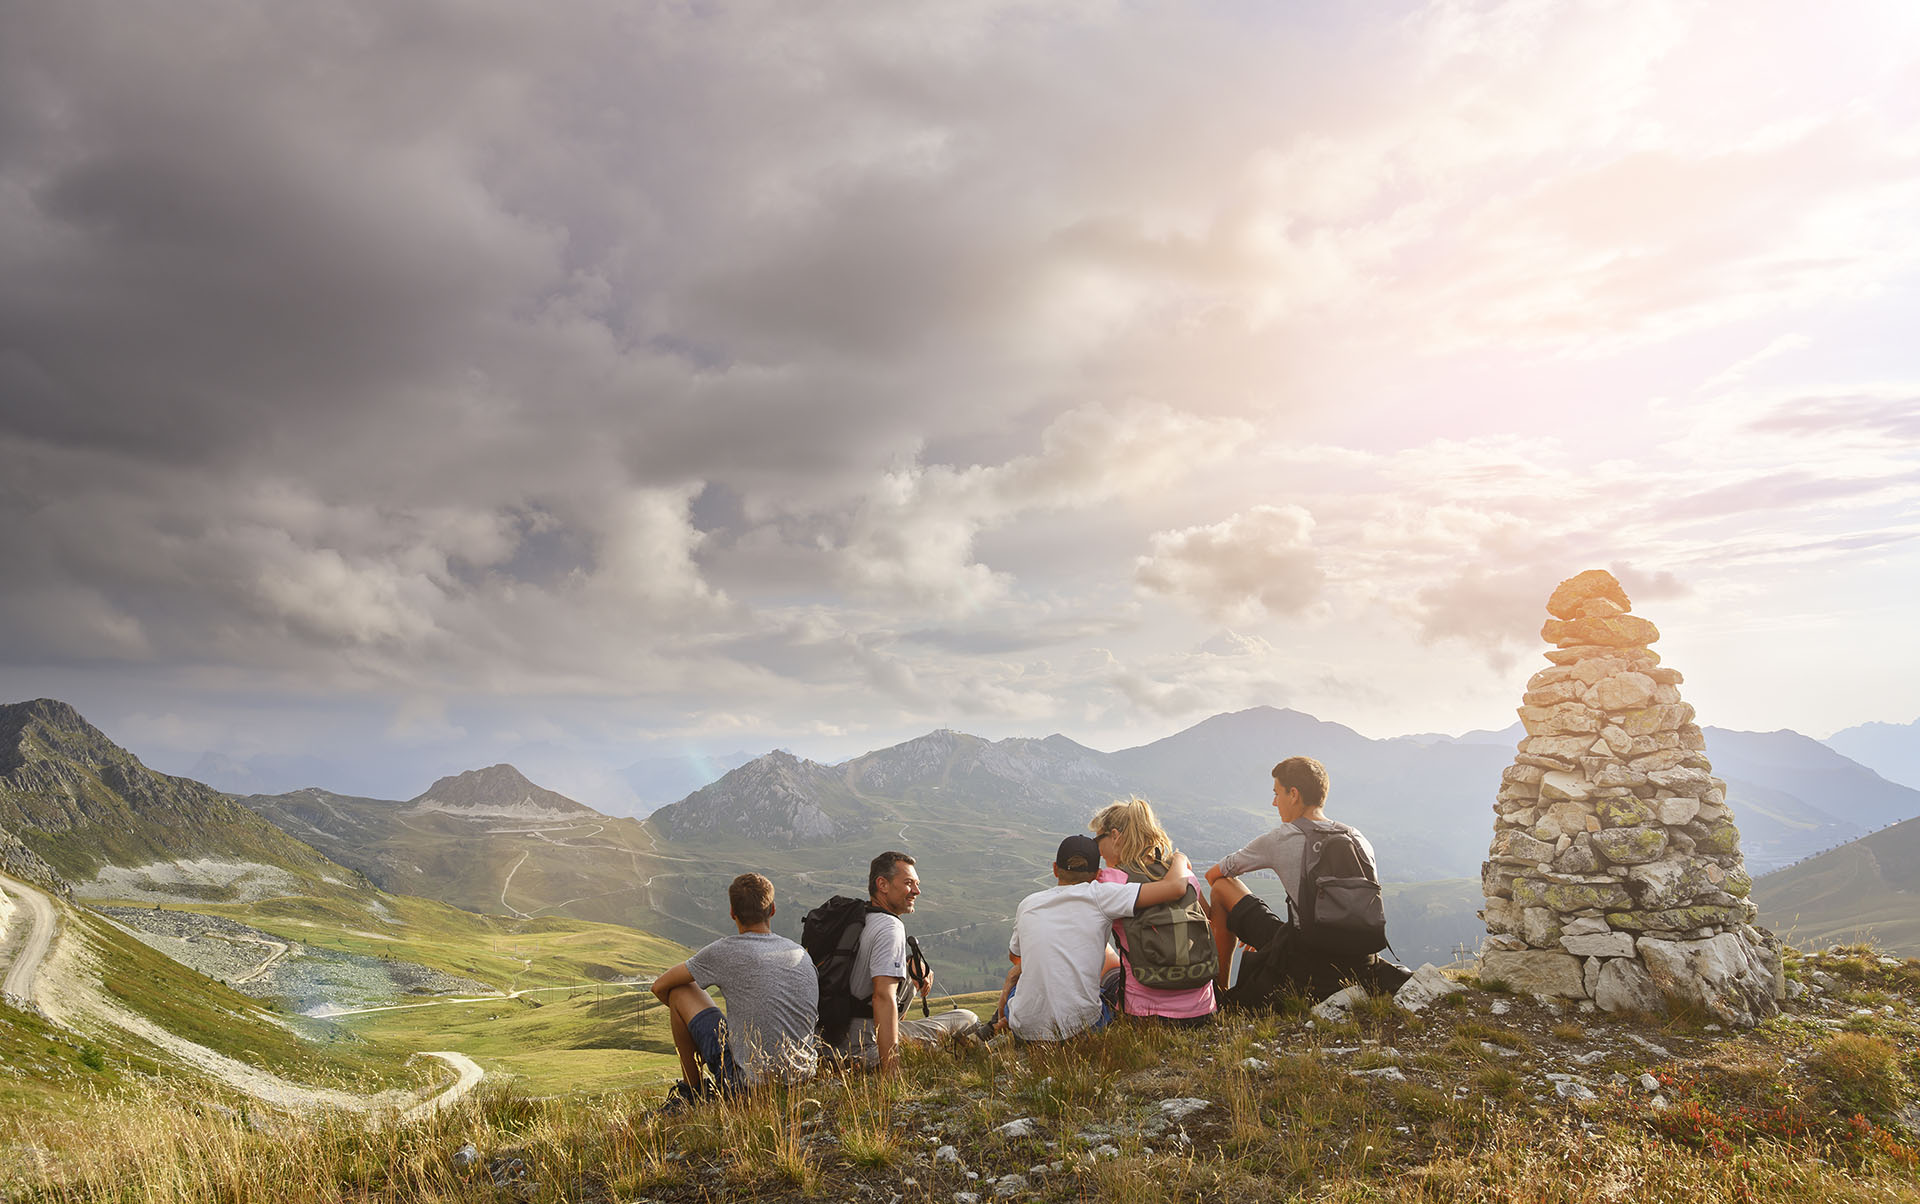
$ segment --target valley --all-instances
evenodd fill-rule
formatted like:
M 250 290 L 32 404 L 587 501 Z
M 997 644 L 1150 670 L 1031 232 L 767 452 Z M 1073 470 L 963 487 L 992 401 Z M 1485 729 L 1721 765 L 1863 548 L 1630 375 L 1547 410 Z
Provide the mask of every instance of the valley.
M 435 1106 L 489 1074 L 533 1094 L 587 1094 L 669 1082 L 678 1073 L 663 1017 L 645 984 L 696 946 L 728 932 L 725 883 L 750 867 L 776 882 L 775 930 L 797 939 L 803 912 L 833 894 L 860 894 L 868 858 L 891 846 L 916 855 L 925 889 L 909 922 L 934 964 L 936 995 L 997 988 L 1013 903 L 1046 882 L 1052 847 L 1109 799 L 1136 791 L 1152 799 L 1177 840 L 1201 868 L 1273 822 L 1262 791 L 1272 749 L 1313 748 L 1334 774 L 1332 812 L 1367 831 L 1379 851 L 1396 957 L 1410 964 L 1452 962 L 1478 947 L 1486 785 L 1511 757 L 1509 733 L 1380 742 L 1296 712 L 1263 708 L 1217 717 L 1151 745 L 1106 755 L 1063 738 L 992 741 L 946 730 L 828 767 L 778 752 L 750 760 L 644 820 L 603 815 L 533 783 L 505 764 L 447 777 L 408 801 L 340 796 L 319 788 L 237 799 L 152 772 L 58 703 L 5 707 L 13 755 L 0 797 L 18 832 L 13 858 L 46 882 L 10 879 L 0 920 L 8 1006 L 32 1024 L 79 1034 L 80 1071 L 107 1084 L 154 1074 L 207 1078 L 238 1097 L 390 1115 Z M 1868 834 L 1869 825 L 1920 803 L 1916 793 L 1791 734 L 1707 733 L 1761 859 L 1808 857 L 1755 886 L 1769 922 L 1813 940 L 1870 936 L 1897 951 L 1911 940 L 1912 886 L 1895 867 L 1915 864 L 1907 824 Z M 0 1082 L 0 1097 L 55 1099 L 64 1089 Z M 1262 874 L 1249 883 L 1277 909 L 1285 905 L 1277 879 Z M 88 841 L 119 823 L 122 837 Z

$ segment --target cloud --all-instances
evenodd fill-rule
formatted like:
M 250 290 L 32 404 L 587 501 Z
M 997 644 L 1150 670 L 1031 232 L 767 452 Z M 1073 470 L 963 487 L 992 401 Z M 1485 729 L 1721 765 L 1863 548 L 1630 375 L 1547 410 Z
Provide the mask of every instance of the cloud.
M 1137 561 L 1135 580 L 1146 591 L 1177 599 L 1225 622 L 1246 622 L 1269 616 L 1295 616 L 1303 613 L 1318 599 L 1324 579 L 1312 538 L 1314 518 L 1302 507 L 1262 505 L 1212 525 L 1156 533 L 1150 537 L 1151 552 Z
M 348 0 L 321 9 L 201 0 L 161 13 L 84 0 L 22 0 L 0 16 L 0 668 L 143 675 L 166 714 L 215 689 L 372 700 L 354 740 L 391 740 L 384 723 L 410 698 L 486 699 L 580 717 L 617 702 L 629 730 L 674 730 L 692 715 L 848 735 L 957 715 L 1106 723 L 1353 679 L 1376 644 L 1413 656 L 1494 656 L 1533 638 L 1542 586 L 1591 564 L 1632 565 L 1648 598 L 1721 599 L 1732 577 L 1813 564 L 1900 576 L 1915 492 L 1912 366 L 1900 343 L 1920 249 L 1912 15 L 1897 5 L 1424 3 L 1390 14 L 1291 7 L 992 3 L 640 6 L 589 0 L 561 11 Z M 1327 663 L 1306 664 L 1281 631 L 1306 615 Z M 455 709 L 446 722 L 471 733 L 524 727 Z M 1088 668 L 1095 645 L 1125 669 Z
M 939 614 L 965 614 L 1006 597 L 1009 579 L 972 559 L 974 542 L 981 531 L 1031 512 L 1079 508 L 1166 487 L 1227 453 L 1248 428 L 1238 421 L 1204 419 L 1159 405 L 1118 409 L 1093 404 L 1061 415 L 1042 432 L 1039 452 L 997 465 L 964 468 L 917 464 L 886 474 L 855 510 L 838 556 L 845 581 L 864 595 L 896 598 Z

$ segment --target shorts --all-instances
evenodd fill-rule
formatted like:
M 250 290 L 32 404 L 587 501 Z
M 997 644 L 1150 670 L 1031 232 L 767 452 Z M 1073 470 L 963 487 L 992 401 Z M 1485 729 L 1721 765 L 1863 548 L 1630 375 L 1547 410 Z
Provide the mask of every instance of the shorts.
M 1098 1032 L 1111 1025 L 1120 1014 L 1120 997 L 1123 969 L 1114 968 L 1103 975 L 1100 991 L 1101 1012 L 1097 1019 L 1080 1032 Z M 996 1010 L 992 1021 L 997 1025 L 1005 1021 L 1007 1013 Z M 1007 1001 L 1010 1009 L 1012 997 L 1019 991 L 1017 979 L 1008 993 Z M 1009 1030 L 1017 1044 L 1029 1044 L 1029 1040 Z
M 695 1049 L 723 1092 L 730 1095 L 745 1089 L 744 1077 L 734 1060 L 727 1042 L 727 1027 L 723 1012 L 717 1006 L 704 1009 L 689 1020 L 687 1027 Z
M 1293 939 L 1297 931 L 1272 911 L 1263 900 L 1249 894 L 1234 905 L 1227 918 L 1228 930 L 1251 949 L 1241 960 L 1238 979 L 1222 998 L 1222 1003 L 1240 1007 L 1269 1005 L 1277 994 L 1291 990 L 1320 1000 L 1354 981 L 1373 992 L 1391 994 L 1410 976 L 1404 968 L 1372 956 L 1353 958 L 1332 957 Z
M 1274 913 L 1264 900 L 1249 893 L 1236 903 L 1229 913 L 1226 921 L 1228 930 L 1238 939 L 1256 951 L 1268 949 L 1287 928 L 1287 922 Z

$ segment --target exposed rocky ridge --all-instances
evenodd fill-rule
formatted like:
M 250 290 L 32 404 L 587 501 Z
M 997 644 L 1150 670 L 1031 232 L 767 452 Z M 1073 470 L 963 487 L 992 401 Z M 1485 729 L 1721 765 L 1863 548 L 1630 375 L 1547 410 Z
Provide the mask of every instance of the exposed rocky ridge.
M 890 794 L 962 780 L 987 793 L 1010 802 L 1033 802 L 1051 796 L 1052 787 L 1063 785 L 1086 786 L 1108 793 L 1122 789 L 1120 778 L 1102 762 L 1104 755 L 1057 734 L 1042 739 L 1016 738 L 992 741 L 949 729 L 941 729 L 895 746 L 863 755 L 846 764 L 848 782 L 862 789 Z
M 67 899 L 72 897 L 72 885 L 46 862 L 10 832 L 0 829 L 0 871 L 15 878 L 29 882 L 54 892 Z
M 1783 990 L 1778 941 L 1751 926 L 1757 915 L 1724 782 L 1712 775 L 1702 732 L 1678 690 L 1682 677 L 1649 648 L 1660 633 L 1650 621 L 1630 613 L 1630 602 L 1615 578 L 1600 569 L 1563 581 L 1550 598 L 1542 637 L 1558 646 L 1546 654 L 1552 665 L 1531 678 L 1519 713 L 1528 735 L 1504 775 L 1495 806 L 1498 817 L 1483 878 L 1489 939 L 1481 959 L 1482 973 L 1530 992 L 1593 1000 L 1606 1010 L 1654 1010 L 1675 996 L 1697 1002 L 1729 1022 L 1750 1025 L 1774 1013 Z
M 582 818 L 600 813 L 557 792 L 535 785 L 510 764 L 497 765 L 443 777 L 409 802 L 416 811 L 438 811 L 469 818 L 521 818 L 536 819 L 553 817 Z
M 842 771 L 777 750 L 732 771 L 681 801 L 656 810 L 649 821 L 672 839 L 739 837 L 762 842 L 782 842 L 799 845 L 824 843 L 863 830 L 871 810 L 855 801 Z M 829 805 L 842 812 L 838 819 L 828 811 Z
M 351 876 L 227 796 L 195 781 L 154 772 L 83 719 L 73 707 L 53 699 L 0 706 L 0 825 L 85 893 L 87 879 L 102 866 L 136 866 L 215 855 L 285 867 L 305 877 Z

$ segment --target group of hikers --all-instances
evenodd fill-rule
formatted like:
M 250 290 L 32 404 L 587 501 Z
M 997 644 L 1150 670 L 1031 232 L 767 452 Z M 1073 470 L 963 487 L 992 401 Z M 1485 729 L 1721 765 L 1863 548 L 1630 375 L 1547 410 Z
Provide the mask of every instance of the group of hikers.
M 1008 946 L 1010 967 L 993 1018 L 982 1022 L 967 1010 L 930 1011 L 931 971 L 903 923 L 922 891 L 915 859 L 904 852 L 884 851 L 869 864 L 866 900 L 837 897 L 806 915 L 801 944 L 771 932 L 775 888 L 759 873 L 740 874 L 729 886 L 729 909 L 738 932 L 709 944 L 656 978 L 651 990 L 667 1008 L 683 1077 L 668 1095 L 670 1108 L 777 1079 L 794 1082 L 812 1075 L 822 1054 L 889 1073 L 898 1070 L 901 1043 L 993 1039 L 1003 1032 L 1020 1042 L 1053 1042 L 1103 1028 L 1122 1015 L 1153 1024 L 1209 1024 L 1219 1009 L 1269 1007 L 1287 993 L 1322 997 L 1348 982 L 1392 992 L 1409 972 L 1377 955 L 1387 944 L 1373 848 L 1358 830 L 1325 817 L 1329 775 L 1317 759 L 1294 755 L 1273 767 L 1273 804 L 1282 822 L 1206 870 L 1204 887 L 1144 799 L 1117 800 L 1095 813 L 1088 831 L 1063 838 L 1050 865 L 1055 884 L 1021 900 Z M 1285 889 L 1289 915 L 1283 919 L 1241 880 L 1261 869 L 1274 871 Z M 906 1015 L 916 993 L 922 999 L 922 1017 Z M 724 1015 L 707 991 L 714 987 L 727 1001 Z

